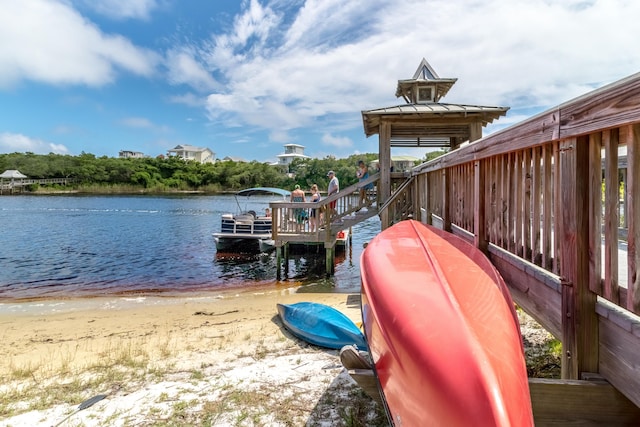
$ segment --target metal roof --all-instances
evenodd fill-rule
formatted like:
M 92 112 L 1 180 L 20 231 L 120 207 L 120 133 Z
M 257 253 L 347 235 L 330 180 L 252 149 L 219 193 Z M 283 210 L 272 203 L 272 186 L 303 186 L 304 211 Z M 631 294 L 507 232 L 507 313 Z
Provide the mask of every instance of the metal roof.
M 469 139 L 471 124 L 479 124 L 483 127 L 500 117 L 505 115 L 509 107 L 482 106 L 472 105 L 437 103 L 426 103 L 424 104 L 406 104 L 366 111 L 362 111 L 364 130 L 367 137 L 379 133 L 379 127 L 382 122 L 387 122 L 391 124 L 391 146 L 404 146 L 408 147 L 423 146 L 440 147 L 452 145 L 451 140 L 456 141 L 454 146 Z

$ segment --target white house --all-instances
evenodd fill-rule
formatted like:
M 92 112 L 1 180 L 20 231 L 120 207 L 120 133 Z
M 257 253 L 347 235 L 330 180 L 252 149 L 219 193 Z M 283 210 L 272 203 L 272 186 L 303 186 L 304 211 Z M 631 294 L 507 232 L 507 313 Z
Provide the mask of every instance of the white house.
M 411 170 L 420 160 L 419 158 L 411 156 L 405 155 L 391 156 L 391 157 L 391 167 L 394 172 L 405 172 Z M 369 166 L 373 172 L 377 171 L 379 167 L 379 160 L 373 160 Z
M 123 150 L 119 151 L 119 158 L 143 158 L 145 157 L 144 153 L 135 151 L 126 150 Z
M 185 160 L 189 160 L 196 161 L 200 163 L 213 163 L 215 160 L 215 153 L 208 148 L 197 147 L 189 145 L 184 144 L 177 146 L 173 149 L 167 151 L 168 156 L 177 156 Z
M 288 167 L 294 159 L 307 159 L 311 157 L 304 155 L 304 146 L 296 144 L 284 144 L 285 152 L 278 155 L 278 161 L 272 165 L 288 168 Z

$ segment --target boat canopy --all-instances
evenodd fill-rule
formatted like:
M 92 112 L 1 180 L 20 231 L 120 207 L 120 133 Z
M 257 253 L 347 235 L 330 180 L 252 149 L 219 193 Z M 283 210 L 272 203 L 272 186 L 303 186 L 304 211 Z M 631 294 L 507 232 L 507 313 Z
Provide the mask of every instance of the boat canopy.
M 247 197 L 257 195 L 280 195 L 284 198 L 289 197 L 291 193 L 287 190 L 282 189 L 278 188 L 268 187 L 256 187 L 242 190 L 236 193 L 236 196 L 243 196 Z

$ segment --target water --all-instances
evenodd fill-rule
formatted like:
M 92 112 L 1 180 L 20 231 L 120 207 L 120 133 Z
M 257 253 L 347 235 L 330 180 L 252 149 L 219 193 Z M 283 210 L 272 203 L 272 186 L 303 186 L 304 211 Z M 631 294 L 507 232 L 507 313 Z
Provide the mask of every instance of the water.
M 337 255 L 335 276 L 325 278 L 324 253 L 291 256 L 288 273 L 277 283 L 274 253 L 246 258 L 218 258 L 211 233 L 219 231 L 221 214 L 239 210 L 235 198 L 230 195 L 200 196 L 0 196 L 0 302 L 25 300 L 120 295 L 171 295 L 257 286 L 296 286 L 299 292 L 358 292 L 360 288 L 359 260 L 363 243 L 368 241 L 381 229 L 376 216 L 354 227 L 352 244 L 345 253 Z M 270 199 L 252 198 L 241 208 L 262 211 Z

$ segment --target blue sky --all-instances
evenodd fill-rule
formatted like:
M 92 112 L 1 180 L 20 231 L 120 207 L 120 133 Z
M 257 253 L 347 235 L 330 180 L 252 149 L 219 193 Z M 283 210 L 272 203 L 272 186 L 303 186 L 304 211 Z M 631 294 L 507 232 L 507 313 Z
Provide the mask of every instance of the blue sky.
M 395 0 L 0 0 L 0 153 L 23 152 L 118 156 L 119 150 L 134 150 L 154 157 L 181 143 L 211 148 L 219 159 L 228 156 L 261 161 L 275 161 L 287 142 L 305 146 L 307 155 L 320 158 L 331 155 L 341 158 L 362 152 L 377 152 L 377 137 L 364 138 L 361 111 L 404 103 L 394 95 L 397 79 L 410 79 L 424 56 L 442 78 L 459 78 L 442 102 L 511 107 L 507 115 L 485 129 L 485 135 L 587 92 L 640 71 L 639 24 L 640 2 L 629 0 Z M 422 156 L 424 151 L 403 150 L 391 153 Z

